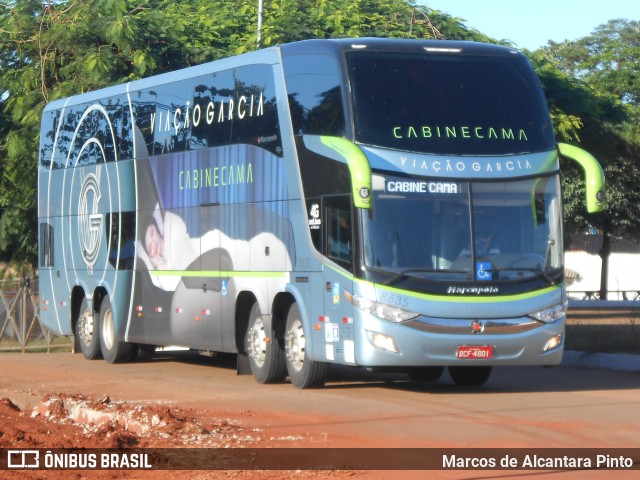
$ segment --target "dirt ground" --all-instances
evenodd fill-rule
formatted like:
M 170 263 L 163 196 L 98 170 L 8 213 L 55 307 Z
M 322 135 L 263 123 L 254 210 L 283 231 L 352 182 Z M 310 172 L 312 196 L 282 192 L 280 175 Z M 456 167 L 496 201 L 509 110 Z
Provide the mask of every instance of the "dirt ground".
M 223 410 L 187 404 L 178 405 L 147 401 L 141 396 L 137 401 L 124 401 L 120 383 L 111 390 L 106 385 L 97 391 L 108 392 L 113 398 L 100 393 L 93 396 L 73 392 L 92 392 L 90 388 L 72 387 L 67 379 L 74 376 L 65 365 L 53 365 L 58 358 L 52 355 L 51 370 L 47 375 L 54 387 L 45 387 L 36 380 L 28 402 L 0 397 L 0 449 L 58 448 L 115 449 L 175 449 L 188 448 L 233 449 L 323 447 L 359 447 L 362 439 L 346 429 L 328 434 L 315 432 L 308 433 L 290 432 L 285 429 L 263 428 L 266 421 L 254 412 L 228 408 Z M 129 470 L 78 470 L 50 471 L 0 470 L 0 478 L 9 480 L 36 479 L 48 480 L 67 479 L 76 480 L 155 479 L 176 478 L 191 480 L 226 479 L 261 479 L 292 478 L 296 479 L 345 478 L 388 480 L 395 478 L 430 478 L 425 472 L 407 471 L 309 470 L 194 470 L 180 471 L 158 470 L 149 471 Z M 22 378 L 40 378 L 44 367 L 36 363 L 20 366 Z M 273 417 L 272 423 L 294 424 L 298 413 L 281 406 L 276 415 L 288 415 L 288 421 Z M 97 369 L 114 367 L 85 361 L 77 354 L 73 361 L 88 368 Z M 590 320 L 578 316 L 569 320 L 569 327 L 579 327 Z M 637 312 L 631 319 L 617 320 L 613 324 L 626 323 L 637 329 Z M 374 438 L 367 438 L 367 446 L 384 446 Z M 5 387 L 4 373 L 0 371 L 0 387 Z M 414 446 L 408 438 L 406 444 L 397 446 L 409 447 Z M 440 472 L 439 478 L 454 478 Z M 151 372 L 149 380 L 152 385 L 155 373 Z M 167 369 L 171 366 L 164 364 L 158 368 Z M 212 374 L 203 370 L 204 377 Z M 245 378 L 244 382 L 252 382 L 251 378 Z M 292 388 L 292 397 L 298 394 Z
M 44 396 L 38 404 L 31 409 L 22 410 L 7 398 L 0 399 L 0 448 L 15 449 L 43 448 L 74 449 L 80 448 L 95 449 L 180 448 L 197 446 L 201 448 L 245 448 L 288 447 L 302 439 L 292 436 L 280 436 L 266 435 L 258 428 L 247 429 L 234 420 L 213 417 L 211 412 L 205 410 L 187 409 L 172 406 L 131 404 L 106 398 L 94 399 L 79 395 L 54 394 Z M 2 479 L 16 479 L 35 478 L 44 480 L 65 478 L 70 479 L 162 479 L 172 477 L 197 480 L 228 478 L 261 479 L 290 477 L 297 478 L 347 478 L 359 475 L 357 471 L 293 471 L 269 470 L 246 471 L 238 470 L 208 471 L 142 471 L 138 470 L 46 471 L 31 472 L 21 471 L 2 471 Z M 314 439 L 305 438 L 305 444 L 313 446 Z

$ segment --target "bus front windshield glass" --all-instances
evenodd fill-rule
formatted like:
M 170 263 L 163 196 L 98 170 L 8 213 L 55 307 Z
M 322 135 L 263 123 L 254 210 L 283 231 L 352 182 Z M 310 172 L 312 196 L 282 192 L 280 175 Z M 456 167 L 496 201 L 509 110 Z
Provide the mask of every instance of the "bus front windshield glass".
M 446 155 L 497 155 L 542 152 L 556 148 L 546 102 L 536 77 L 527 59 L 520 54 L 485 55 L 381 52 L 377 51 L 353 51 L 346 54 L 352 97 L 356 141 L 362 144 L 419 153 Z
M 407 278 L 417 278 L 431 281 L 516 282 L 540 279 L 550 284 L 556 283 L 562 276 L 562 256 L 560 188 L 558 175 L 522 180 L 491 182 L 476 182 L 408 177 L 374 174 L 374 188 L 373 205 L 370 210 L 362 210 L 363 257 L 366 268 L 386 274 L 388 283 L 393 284 Z

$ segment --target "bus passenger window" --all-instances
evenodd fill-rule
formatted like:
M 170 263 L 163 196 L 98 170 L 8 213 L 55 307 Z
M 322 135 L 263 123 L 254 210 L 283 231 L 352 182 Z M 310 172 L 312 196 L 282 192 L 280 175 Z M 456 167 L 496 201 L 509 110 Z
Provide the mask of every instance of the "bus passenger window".
M 40 226 L 40 267 L 52 267 L 54 264 L 54 237 L 53 226 L 44 222 Z
M 124 212 L 118 213 L 114 212 L 106 216 L 107 224 L 106 235 L 107 233 L 109 244 L 109 263 L 115 268 L 119 270 L 129 270 L 133 268 L 133 263 L 135 255 L 135 212 Z
M 292 55 L 283 59 L 285 71 L 289 102 L 293 125 L 295 135 L 309 134 L 343 136 L 345 124 L 338 66 L 334 58 L 325 54 L 307 54 L 305 55 Z
M 351 215 L 348 196 L 340 196 L 325 202 L 325 222 L 326 233 L 325 254 L 330 258 L 340 263 L 352 265 L 352 228 Z

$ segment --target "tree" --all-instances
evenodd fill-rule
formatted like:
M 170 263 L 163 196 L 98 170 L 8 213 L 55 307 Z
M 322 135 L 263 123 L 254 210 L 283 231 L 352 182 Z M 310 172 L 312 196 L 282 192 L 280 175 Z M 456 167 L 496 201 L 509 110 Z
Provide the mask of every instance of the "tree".
M 574 42 L 566 41 L 562 43 L 550 42 L 547 48 L 557 59 L 562 69 L 570 76 L 583 79 L 592 86 L 602 92 L 607 92 L 630 104 L 638 105 L 640 98 L 640 22 L 621 19 L 616 19 L 597 27 L 593 33 Z
M 581 206 L 582 183 L 579 172 L 571 166 L 565 166 L 563 185 L 565 200 L 565 215 L 569 228 L 580 231 L 595 226 L 603 235 L 604 240 L 600 255 L 603 261 L 603 271 L 601 277 L 601 298 L 606 298 L 608 261 L 610 250 L 610 239 L 612 235 L 636 238 L 640 233 L 640 213 L 636 207 L 640 202 L 640 193 L 634 183 L 640 172 L 640 131 L 638 127 L 640 90 L 639 72 L 640 62 L 640 23 L 623 20 L 613 20 L 599 27 L 590 35 L 575 42 L 553 43 L 533 55 L 553 112 L 559 112 L 556 125 L 557 132 L 563 132 L 562 125 L 567 126 L 567 118 L 573 119 L 573 127 L 566 130 L 568 140 L 578 142 L 602 162 L 607 180 L 607 212 L 596 216 L 586 216 Z
M 176 2 L 164 0 L 143 0 L 134 2 L 125 0 L 51 1 L 16 0 L 0 3 L 0 84 L 1 132 L 0 149 L 1 170 L 0 187 L 0 251 L 12 261 L 36 263 L 36 191 L 40 116 L 45 104 L 51 100 L 213 59 L 228 53 L 233 30 L 244 28 L 236 23 L 226 24 L 218 20 L 233 17 L 236 2 L 229 0 L 216 2 L 216 15 L 210 15 L 208 1 Z
M 0 254 L 15 261 L 36 263 L 36 188 L 40 116 L 45 104 L 52 100 L 256 49 L 257 42 L 257 0 L 193 0 L 187 3 L 168 0 L 18 0 L 0 1 L 0 170 Z M 310 38 L 358 37 L 374 36 L 495 41 L 464 24 L 462 20 L 416 4 L 409 0 L 265 0 L 261 47 Z M 627 139 L 638 133 L 627 119 L 630 113 L 610 98 L 587 86 L 590 77 L 585 74 L 581 80 L 570 77 L 568 58 L 550 47 L 549 51 L 531 54 L 548 96 L 558 138 L 582 142 L 587 147 L 600 147 L 616 137 L 618 156 L 603 152 L 610 182 L 618 175 L 627 180 L 634 174 L 625 160 L 630 154 Z M 568 201 L 568 219 L 576 219 L 576 225 L 598 225 L 600 220 L 584 216 L 572 194 L 580 186 L 571 174 L 565 182 Z M 625 214 L 624 207 L 637 199 L 622 181 L 622 192 L 614 228 L 624 224 L 633 230 L 638 223 L 633 213 Z M 629 105 L 632 93 L 619 93 L 618 97 Z M 585 65 L 573 68 L 574 73 L 587 71 Z
M 36 188 L 40 116 L 45 104 L 52 100 L 255 49 L 257 45 L 257 2 L 253 0 L 231 0 L 176 2 L 172 0 L 85 0 L 81 1 L 13 0 L 0 3 L 0 122 L 0 253 L 14 261 L 36 263 Z M 486 40 L 479 32 L 470 31 L 458 20 L 402 0 L 271 0 L 265 2 L 266 8 L 261 47 L 309 38 L 379 36 L 418 38 L 442 38 L 451 37 Z

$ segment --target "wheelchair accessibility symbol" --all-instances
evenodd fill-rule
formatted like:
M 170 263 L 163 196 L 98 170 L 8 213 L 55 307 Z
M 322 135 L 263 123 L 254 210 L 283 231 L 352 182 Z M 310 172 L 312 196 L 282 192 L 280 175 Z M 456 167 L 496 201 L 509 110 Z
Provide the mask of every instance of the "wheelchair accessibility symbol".
M 492 264 L 489 262 L 476 262 L 476 280 L 481 281 L 492 281 Z
M 221 283 L 221 292 L 222 296 L 227 296 L 228 294 L 228 280 L 222 280 Z

